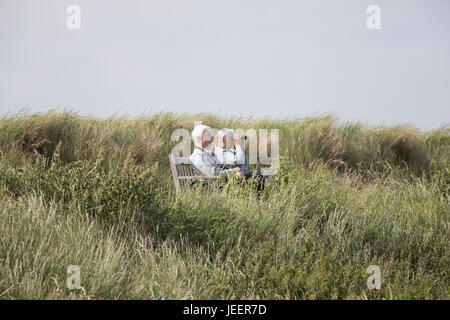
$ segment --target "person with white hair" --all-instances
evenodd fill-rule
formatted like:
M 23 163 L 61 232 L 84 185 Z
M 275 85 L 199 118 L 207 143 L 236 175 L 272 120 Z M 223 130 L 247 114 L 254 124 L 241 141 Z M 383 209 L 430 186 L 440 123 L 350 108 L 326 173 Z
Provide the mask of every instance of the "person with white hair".
M 243 175 L 239 167 L 224 169 L 221 164 L 215 153 L 210 150 L 212 139 L 212 130 L 210 127 L 203 125 L 197 125 L 192 132 L 192 137 L 195 147 L 193 152 L 189 159 L 194 172 L 207 176 L 225 176 L 229 174 L 234 174 L 238 179 L 242 179 Z
M 248 160 L 245 153 L 245 136 L 237 134 L 236 135 L 232 129 L 223 128 L 216 134 L 216 145 L 215 149 L 217 158 L 224 168 L 240 168 L 243 176 L 244 180 L 251 181 L 255 185 L 258 192 L 258 199 L 265 186 L 266 176 L 262 175 L 260 171 L 250 171 L 248 165 Z
M 239 167 L 245 176 L 248 172 L 248 163 L 247 158 L 245 152 L 245 141 L 243 136 L 235 134 L 233 130 L 227 128 L 223 128 L 217 133 L 216 138 L 216 145 L 215 149 L 217 157 L 222 165 L 227 168 Z

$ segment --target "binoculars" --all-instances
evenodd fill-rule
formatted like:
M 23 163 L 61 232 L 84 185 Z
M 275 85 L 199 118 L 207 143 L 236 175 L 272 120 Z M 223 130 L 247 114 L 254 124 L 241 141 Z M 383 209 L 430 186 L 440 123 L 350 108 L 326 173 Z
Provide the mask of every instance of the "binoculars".
M 239 135 L 240 139 L 245 140 L 247 140 L 247 136 L 245 135 Z

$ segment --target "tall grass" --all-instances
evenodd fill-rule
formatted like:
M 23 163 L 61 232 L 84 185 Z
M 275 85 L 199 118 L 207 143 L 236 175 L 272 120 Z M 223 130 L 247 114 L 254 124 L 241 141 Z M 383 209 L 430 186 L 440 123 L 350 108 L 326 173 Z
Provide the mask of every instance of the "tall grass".
M 338 125 L 333 117 L 281 120 L 243 118 L 231 120 L 212 115 L 180 115 L 163 113 L 134 119 L 116 118 L 100 120 L 69 113 L 50 112 L 45 114 L 4 116 L 0 121 L 0 298 L 5 299 L 273 299 L 450 299 L 450 249 L 449 160 L 450 132 L 448 128 L 423 133 L 411 127 L 373 128 L 353 123 Z M 169 136 L 175 128 L 192 129 L 195 119 L 214 127 L 253 128 L 276 128 L 280 130 L 281 169 L 273 179 L 275 184 L 257 201 L 252 187 L 232 183 L 205 196 L 205 190 L 193 188 L 176 197 L 166 157 L 174 145 Z M 368 290 L 366 268 L 373 264 L 380 266 L 382 277 L 382 290 Z M 69 264 L 81 266 L 81 290 L 68 290 L 65 284 Z

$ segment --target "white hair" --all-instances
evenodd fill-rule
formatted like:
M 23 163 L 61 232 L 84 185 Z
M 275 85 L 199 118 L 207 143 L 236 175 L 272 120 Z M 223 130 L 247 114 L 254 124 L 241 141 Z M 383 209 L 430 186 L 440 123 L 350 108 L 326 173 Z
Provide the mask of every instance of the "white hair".
M 204 134 L 205 130 L 209 130 L 212 136 L 212 130 L 209 126 L 203 125 L 198 125 L 196 126 L 195 126 L 191 134 L 192 138 L 194 142 L 194 145 L 199 146 L 201 146 L 201 141 Z
M 234 136 L 234 131 L 231 129 L 225 128 L 221 128 L 223 129 L 219 130 L 216 136 L 216 145 L 218 146 L 222 144 L 223 142 L 223 138 L 230 134 L 233 134 Z

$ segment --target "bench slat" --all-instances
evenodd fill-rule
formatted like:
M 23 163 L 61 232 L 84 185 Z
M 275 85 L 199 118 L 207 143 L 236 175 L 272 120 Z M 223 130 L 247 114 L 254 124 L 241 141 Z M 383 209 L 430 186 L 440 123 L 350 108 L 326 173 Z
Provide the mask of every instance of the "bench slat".
M 180 157 L 178 158 L 173 157 L 174 161 L 175 166 L 176 165 L 181 164 L 188 164 L 189 166 L 190 162 L 189 158 Z

